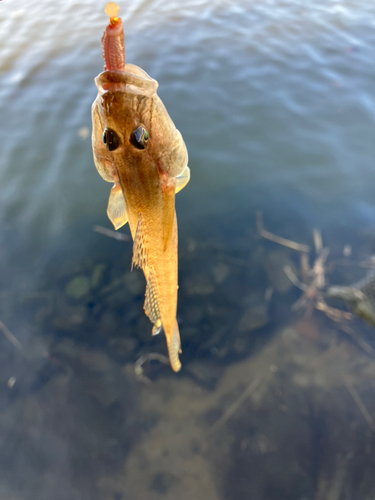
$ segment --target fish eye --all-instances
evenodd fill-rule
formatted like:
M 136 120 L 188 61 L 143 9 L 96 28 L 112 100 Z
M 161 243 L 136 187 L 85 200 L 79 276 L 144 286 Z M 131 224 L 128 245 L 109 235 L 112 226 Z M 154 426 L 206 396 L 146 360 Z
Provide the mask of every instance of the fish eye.
M 109 151 L 112 151 L 118 148 L 120 144 L 120 140 L 119 137 L 115 131 L 111 129 L 107 128 L 106 128 L 103 133 L 102 140 L 106 147 Z
M 142 150 L 146 148 L 149 137 L 149 135 L 146 129 L 141 125 L 136 129 L 136 130 L 132 132 L 130 140 L 131 144 L 138 149 Z

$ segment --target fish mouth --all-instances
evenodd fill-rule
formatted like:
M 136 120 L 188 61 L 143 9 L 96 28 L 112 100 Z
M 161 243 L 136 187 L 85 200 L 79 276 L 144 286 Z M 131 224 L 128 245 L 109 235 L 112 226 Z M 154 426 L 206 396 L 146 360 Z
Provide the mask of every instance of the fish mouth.
M 99 74 L 95 79 L 95 83 L 101 95 L 105 93 L 118 91 L 144 95 L 150 97 L 156 94 L 158 86 L 158 82 L 150 77 L 146 72 L 137 66 L 132 64 L 125 64 L 125 71 L 111 70 L 105 71 Z

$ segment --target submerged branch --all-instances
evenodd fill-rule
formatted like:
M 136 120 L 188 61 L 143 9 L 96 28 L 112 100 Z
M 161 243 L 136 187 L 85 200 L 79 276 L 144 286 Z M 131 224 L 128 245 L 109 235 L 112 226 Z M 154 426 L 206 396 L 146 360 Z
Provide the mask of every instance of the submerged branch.
M 347 381 L 346 380 L 345 384 L 348 391 L 351 395 L 357 405 L 359 409 L 369 426 L 372 432 L 374 432 L 375 430 L 375 423 L 372 417 L 369 413 L 358 393 L 355 389 L 353 385 Z
M 342 322 L 336 320 L 336 327 L 340 330 L 347 334 L 349 336 L 368 354 L 372 356 L 374 356 L 375 352 L 373 348 L 352 329 L 349 325 Z
M 305 284 L 300 281 L 293 271 L 290 265 L 286 265 L 285 264 L 284 269 L 285 274 L 292 284 L 301 290 L 305 292 L 309 290 L 309 287 Z
M 319 229 L 315 228 L 313 231 L 313 235 L 314 245 L 315 251 L 318 256 L 323 249 L 323 245 L 321 233 Z
M 212 427 L 209 433 L 210 437 L 212 435 L 226 423 L 240 407 L 245 401 L 254 391 L 259 385 L 261 381 L 260 379 L 255 379 L 232 405 L 226 410 L 222 416 Z
M 4 323 L 0 321 L 0 329 L 3 333 L 6 338 L 21 352 L 25 354 L 24 348 L 22 345 L 9 329 L 7 327 Z
M 263 216 L 262 211 L 258 210 L 256 213 L 256 222 L 257 230 L 260 236 L 264 238 L 294 250 L 307 253 L 310 251 L 310 247 L 307 245 L 300 244 L 276 235 L 275 235 L 264 229 L 263 222 Z
M 165 356 L 161 354 L 157 353 L 150 353 L 143 355 L 135 362 L 134 367 L 134 371 L 136 376 L 138 380 L 146 384 L 147 385 L 151 385 L 152 383 L 150 379 L 144 375 L 143 364 L 147 361 L 156 360 L 164 364 L 169 365 L 169 359 Z

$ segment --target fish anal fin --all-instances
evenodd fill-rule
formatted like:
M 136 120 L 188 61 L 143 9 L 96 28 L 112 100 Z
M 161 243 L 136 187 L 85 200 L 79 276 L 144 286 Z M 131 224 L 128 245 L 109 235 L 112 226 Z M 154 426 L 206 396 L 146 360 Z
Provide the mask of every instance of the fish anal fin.
M 160 317 L 160 310 L 158 300 L 158 294 L 157 285 L 154 272 L 151 267 L 148 271 L 146 291 L 145 299 L 144 308 L 146 314 L 154 325 L 152 331 L 152 336 L 159 334 L 162 328 L 162 323 Z
M 181 347 L 179 331 L 177 320 L 176 319 L 174 326 L 173 331 L 171 336 L 166 334 L 166 338 L 170 362 L 172 369 L 176 372 L 180 371 L 181 367 L 181 363 L 179 359 L 179 354 L 182 352 Z
M 190 179 L 190 169 L 187 165 L 182 172 L 182 173 L 177 176 L 176 179 L 176 185 L 175 192 L 176 194 L 184 188 L 188 183 Z
M 125 202 L 123 194 L 121 188 L 119 184 L 114 184 L 111 190 L 107 210 L 107 214 L 113 225 L 116 230 L 117 230 L 123 226 L 128 222 L 128 218 L 126 210 Z
M 134 238 L 133 248 L 132 267 L 136 267 L 146 269 L 148 265 L 148 255 L 147 246 L 146 239 L 147 241 L 144 225 L 142 220 L 142 216 L 140 213 L 138 221 Z

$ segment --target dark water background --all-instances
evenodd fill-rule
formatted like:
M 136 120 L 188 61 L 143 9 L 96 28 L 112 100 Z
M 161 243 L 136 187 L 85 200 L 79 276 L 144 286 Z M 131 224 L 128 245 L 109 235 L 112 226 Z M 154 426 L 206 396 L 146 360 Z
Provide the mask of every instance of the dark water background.
M 375 498 L 373 433 L 350 390 L 354 385 L 370 415 L 375 415 L 373 357 L 316 311 L 308 320 L 289 309 L 300 294 L 281 273 L 285 263 L 298 267 L 298 255 L 257 237 L 254 212 L 262 208 L 268 230 L 311 246 L 313 227 L 321 228 L 325 245 L 330 247 L 329 280 L 336 284 L 349 283 L 365 274 L 362 269 L 333 265 L 342 258 L 343 245 L 352 244 L 354 262 L 375 254 L 375 63 L 375 7 L 373 2 L 280 0 L 242 1 L 140 1 L 120 3 L 125 32 L 127 61 L 139 65 L 160 83 L 159 94 L 188 146 L 191 182 L 177 197 L 180 280 L 178 316 L 182 339 L 182 372 L 176 376 L 168 367 L 157 363 L 145 364 L 145 373 L 153 381 L 149 386 L 135 377 L 134 364 L 140 356 L 152 352 L 166 353 L 164 338 L 150 338 L 151 327 L 142 310 L 144 282 L 141 272 L 130 274 L 131 244 L 110 239 L 93 231 L 93 225 L 111 227 L 105 212 L 110 187 L 98 176 L 92 160 L 90 107 L 96 95 L 93 79 L 102 69 L 100 38 L 107 21 L 103 3 L 83 1 L 2 0 L 0 4 L 0 252 L 0 319 L 24 347 L 14 346 L 5 335 L 0 340 L 0 500 L 132 499 L 338 500 Z M 213 435 L 210 430 L 255 379 L 260 384 Z M 357 334 L 372 346 L 373 330 L 356 320 L 352 323 Z M 275 290 L 270 302 L 263 299 L 266 288 Z

